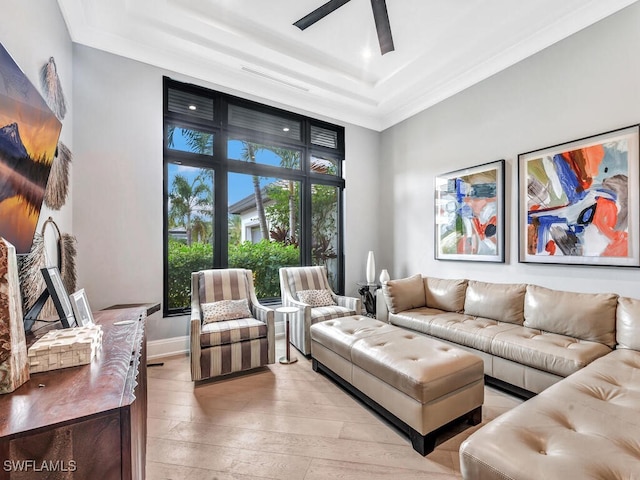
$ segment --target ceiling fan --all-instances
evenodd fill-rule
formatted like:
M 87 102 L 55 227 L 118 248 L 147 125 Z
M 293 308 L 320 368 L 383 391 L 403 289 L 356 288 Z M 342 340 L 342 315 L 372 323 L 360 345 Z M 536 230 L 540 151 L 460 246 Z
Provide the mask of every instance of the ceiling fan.
M 390 26 L 388 14 L 385 0 L 371 0 L 372 8 L 378 37 L 382 55 L 394 50 L 394 46 Z M 292 25 L 304 30 L 314 24 L 351 0 L 331 0 L 326 3 L 299 20 Z

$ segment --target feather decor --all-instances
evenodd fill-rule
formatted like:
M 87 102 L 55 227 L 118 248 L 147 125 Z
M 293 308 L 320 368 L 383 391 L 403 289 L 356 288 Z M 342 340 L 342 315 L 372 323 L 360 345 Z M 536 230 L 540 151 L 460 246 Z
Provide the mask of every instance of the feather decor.
M 41 68 L 41 83 L 45 96 L 46 102 L 55 114 L 60 120 L 64 119 L 67 111 L 65 99 L 60 80 L 57 73 L 57 68 L 55 62 L 54 57 L 50 57 L 49 61 Z
M 77 243 L 75 236 L 64 233 L 59 237 L 59 261 L 62 280 L 66 290 L 70 294 L 76 291 L 77 284 L 76 267 Z
M 65 204 L 68 192 L 70 166 L 72 159 L 72 154 L 69 148 L 63 143 L 59 141 L 56 156 L 53 161 L 48 182 L 46 188 L 44 196 L 44 201 L 47 206 L 54 210 L 59 210 Z
M 39 232 L 35 232 L 30 254 L 19 256 L 19 274 L 23 304 L 23 313 L 26 314 L 46 287 L 40 269 L 46 266 L 45 250 L 43 237 Z
M 40 269 L 53 265 L 47 257 L 47 249 L 45 243 L 45 232 L 47 227 L 51 226 L 55 228 L 58 255 L 57 264 L 67 293 L 73 293 L 76 289 L 76 264 L 77 242 L 74 236 L 67 234 L 62 234 L 53 219 L 49 217 L 43 224 L 41 232 L 36 232 L 31 251 L 21 259 L 19 273 L 23 302 L 23 312 L 27 312 L 47 287 Z M 50 298 L 38 316 L 39 319 L 56 318 L 58 314 Z

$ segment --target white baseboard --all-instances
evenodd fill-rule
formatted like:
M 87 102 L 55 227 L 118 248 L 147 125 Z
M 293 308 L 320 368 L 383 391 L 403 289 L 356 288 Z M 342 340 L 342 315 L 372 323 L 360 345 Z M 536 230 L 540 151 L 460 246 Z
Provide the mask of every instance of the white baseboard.
M 189 336 L 184 336 L 182 337 L 177 337 L 152 341 L 147 342 L 147 360 L 151 360 L 174 355 L 187 354 L 189 351 Z

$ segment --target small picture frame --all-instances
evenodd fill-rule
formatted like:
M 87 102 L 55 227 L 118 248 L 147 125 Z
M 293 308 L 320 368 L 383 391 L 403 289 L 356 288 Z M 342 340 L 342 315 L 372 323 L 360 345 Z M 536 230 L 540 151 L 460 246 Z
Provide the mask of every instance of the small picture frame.
M 94 324 L 94 320 L 90 306 L 84 289 L 81 289 L 70 295 L 71 302 L 75 315 L 77 326 L 89 326 Z
M 49 295 L 50 295 L 63 327 L 66 328 L 70 328 L 75 322 L 74 314 L 68 294 L 62 280 L 58 267 L 47 267 L 41 269 L 47 288 Z

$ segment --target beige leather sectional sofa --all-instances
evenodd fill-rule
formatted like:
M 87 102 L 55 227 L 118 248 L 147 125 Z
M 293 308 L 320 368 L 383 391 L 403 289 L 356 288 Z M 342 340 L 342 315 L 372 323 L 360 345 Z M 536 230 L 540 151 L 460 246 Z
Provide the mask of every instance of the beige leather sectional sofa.
M 408 278 L 390 281 L 383 288 L 377 303 L 379 319 L 425 334 L 470 350 L 483 358 L 486 375 L 538 395 L 479 429 L 463 443 L 460 450 L 461 470 L 465 479 L 495 479 L 640 478 L 640 301 L 611 294 L 591 294 L 557 291 L 533 285 L 488 283 L 470 280 L 447 280 L 416 275 Z
M 537 393 L 612 351 L 616 344 L 616 312 L 619 298 L 614 294 L 586 294 L 557 291 L 534 285 L 489 283 L 471 280 L 447 280 L 418 275 L 388 282 L 382 288 L 384 301 L 377 301 L 377 319 L 425 334 L 467 349 L 483 358 L 486 375 L 533 393 Z

